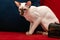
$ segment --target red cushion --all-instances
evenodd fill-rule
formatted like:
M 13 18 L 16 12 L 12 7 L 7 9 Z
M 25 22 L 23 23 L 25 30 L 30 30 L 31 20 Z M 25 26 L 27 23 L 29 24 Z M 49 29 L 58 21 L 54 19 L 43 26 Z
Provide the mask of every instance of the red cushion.
M 0 40 L 60 40 L 60 39 L 56 38 L 50 38 L 47 36 L 42 35 L 40 34 L 36 34 L 29 36 L 25 35 L 25 33 L 17 32 L 0 32 Z

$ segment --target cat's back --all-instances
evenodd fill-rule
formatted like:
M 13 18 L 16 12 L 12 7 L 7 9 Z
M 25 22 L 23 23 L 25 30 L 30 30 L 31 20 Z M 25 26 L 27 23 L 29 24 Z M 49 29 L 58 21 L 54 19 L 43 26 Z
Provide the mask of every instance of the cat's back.
M 30 9 L 30 14 L 31 14 L 35 16 L 39 16 L 41 17 L 47 14 L 44 14 L 47 12 L 46 8 L 48 7 L 44 6 L 35 7 L 37 6 L 35 6 L 31 6 Z M 43 13 L 43 11 L 44 11 L 44 12 Z
M 36 10 L 36 6 L 32 6 L 31 5 L 30 10 Z

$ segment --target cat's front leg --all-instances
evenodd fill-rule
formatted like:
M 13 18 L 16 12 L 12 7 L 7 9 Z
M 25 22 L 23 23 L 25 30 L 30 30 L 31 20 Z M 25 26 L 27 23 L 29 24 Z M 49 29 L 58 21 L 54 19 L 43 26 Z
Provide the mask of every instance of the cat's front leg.
M 31 21 L 30 23 L 29 30 L 32 28 L 33 23 Z M 26 34 L 27 36 L 29 33 L 29 31 L 27 31 Z
M 29 30 L 30 30 L 33 24 L 31 21 L 30 24 Z
M 41 20 L 40 16 L 37 20 L 36 18 L 36 21 L 34 21 L 32 26 L 29 31 L 27 35 L 32 35 L 36 28 L 37 28 L 41 21 Z

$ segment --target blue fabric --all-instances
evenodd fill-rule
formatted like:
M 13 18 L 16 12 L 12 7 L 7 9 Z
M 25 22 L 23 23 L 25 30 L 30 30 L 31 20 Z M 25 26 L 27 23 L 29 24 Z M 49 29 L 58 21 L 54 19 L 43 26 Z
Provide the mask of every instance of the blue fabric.
M 19 15 L 18 9 L 17 8 L 13 0 L 0 0 L 0 31 L 2 28 L 2 30 L 6 29 L 7 30 L 11 29 L 9 30 L 15 30 L 13 29 L 20 30 L 25 30 L 27 28 L 25 27 L 29 25 L 26 25 L 27 23 L 25 19 Z
M 29 22 L 26 21 L 24 18 L 24 17 L 22 17 L 19 15 L 18 8 L 16 6 L 14 2 L 14 0 L 0 0 L 0 30 L 19 30 L 19 31 L 26 31 L 28 29 L 28 26 L 29 26 Z M 39 2 L 41 2 L 37 0 L 37 1 L 35 0 L 35 2 L 32 0 L 33 3 L 32 5 L 35 5 L 36 6 L 40 4 Z M 26 2 L 27 0 L 17 0 L 21 2 Z M 38 3 L 37 3 L 38 2 Z M 34 4 L 35 3 L 35 4 Z M 38 4 L 39 3 L 39 4 Z
M 36 6 L 40 6 L 40 0 L 31 0 L 32 4 L 32 5 Z

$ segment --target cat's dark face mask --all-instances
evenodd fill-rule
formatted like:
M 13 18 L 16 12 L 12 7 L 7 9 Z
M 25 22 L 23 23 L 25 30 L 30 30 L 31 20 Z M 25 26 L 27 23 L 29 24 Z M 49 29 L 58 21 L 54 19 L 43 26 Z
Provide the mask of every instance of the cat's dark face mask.
M 28 10 L 26 9 L 19 9 L 20 13 L 20 15 L 22 15 Z

